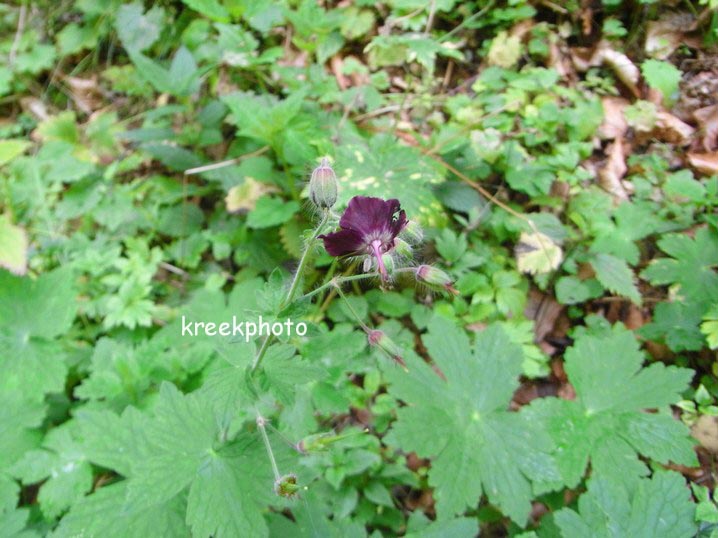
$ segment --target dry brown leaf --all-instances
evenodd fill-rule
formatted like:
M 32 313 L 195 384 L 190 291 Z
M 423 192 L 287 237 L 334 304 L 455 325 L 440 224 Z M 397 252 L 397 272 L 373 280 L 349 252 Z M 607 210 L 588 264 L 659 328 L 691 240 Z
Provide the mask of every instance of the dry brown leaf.
M 46 121 L 50 116 L 46 104 L 41 99 L 34 97 L 22 97 L 20 100 L 20 105 L 24 112 L 28 113 L 36 118 L 40 121 Z
M 697 439 L 701 446 L 714 453 L 718 453 L 718 417 L 706 415 L 701 415 L 691 429 L 691 433 L 694 438 Z
M 102 107 L 104 103 L 103 97 L 98 84 L 97 77 L 93 76 L 87 79 L 69 76 L 64 76 L 63 80 L 70 90 L 71 97 L 79 109 L 83 112 L 88 115 Z
M 602 105 L 604 113 L 604 118 L 602 123 L 599 127 L 598 132 L 600 138 L 611 140 L 621 137 L 624 135 L 628 127 L 623 111 L 625 107 L 629 105 L 629 101 L 620 97 L 608 96 L 602 98 Z
M 637 86 L 640 79 L 640 72 L 637 66 L 624 54 L 611 48 L 607 43 L 603 42 L 596 51 L 596 58 L 591 62 L 600 60 L 601 63 L 611 68 L 619 79 L 633 94 L 635 97 L 639 97 L 639 93 Z
M 617 77 L 632 93 L 635 97 L 639 97 L 639 92 L 637 86 L 640 79 L 640 72 L 637 66 L 624 54 L 611 48 L 610 42 L 602 41 L 593 49 L 580 48 L 576 47 L 571 49 L 571 58 L 576 69 L 583 72 L 587 71 L 591 67 L 595 67 L 604 65 L 613 70 Z
M 564 309 L 552 296 L 542 293 L 536 290 L 530 290 L 528 299 L 524 313 L 527 318 L 534 320 L 535 343 L 543 342 L 547 335 L 552 332 L 558 318 Z
M 696 22 L 695 17 L 689 13 L 683 12 L 679 13 L 673 12 L 664 15 L 658 20 L 648 22 L 646 32 L 645 51 L 649 56 L 659 59 L 666 59 L 680 46 L 684 39 L 684 33 L 695 30 L 696 26 Z
M 712 105 L 695 110 L 693 114 L 700 127 L 702 141 L 701 142 L 703 147 L 706 151 L 711 151 L 718 147 L 718 105 Z
M 604 167 L 599 170 L 599 185 L 605 190 L 613 196 L 616 201 L 628 200 L 628 194 L 622 183 L 622 180 L 627 171 L 622 139 L 618 138 L 613 143 L 609 145 L 606 151 L 608 159 Z
M 666 112 L 662 111 L 657 114 L 656 125 L 652 133 L 655 137 L 664 142 L 675 144 L 682 146 L 688 146 L 691 142 L 695 129 L 675 116 Z
M 632 303 L 628 305 L 625 313 L 622 320 L 624 324 L 628 329 L 632 330 L 636 330 L 646 324 L 646 318 L 641 308 L 636 305 Z
M 694 169 L 704 174 L 709 175 L 718 174 L 718 151 L 714 152 L 706 153 L 688 153 L 687 157 L 690 164 Z
M 549 53 L 546 60 L 546 66 L 555 70 L 560 76 L 564 80 L 573 74 L 570 64 L 563 51 L 555 41 L 549 40 L 548 47 L 549 45 Z
M 343 60 L 340 55 L 336 55 L 331 58 L 330 62 L 331 70 L 334 75 L 338 85 L 341 90 L 346 90 L 349 86 L 349 82 L 342 72 L 343 66 Z
M 511 36 L 516 37 L 522 40 L 529 34 L 536 24 L 533 19 L 526 19 L 513 25 L 510 30 L 509 33 Z

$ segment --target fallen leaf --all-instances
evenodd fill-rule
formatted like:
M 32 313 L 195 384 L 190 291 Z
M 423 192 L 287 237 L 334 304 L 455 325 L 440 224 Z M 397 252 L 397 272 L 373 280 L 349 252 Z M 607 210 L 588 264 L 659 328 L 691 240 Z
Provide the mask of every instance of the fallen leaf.
M 547 273 L 558 268 L 563 258 L 563 253 L 561 247 L 554 243 L 552 239 L 546 235 L 540 232 L 522 232 L 519 242 L 516 246 L 515 251 L 519 271 L 531 274 L 540 274 Z
M 502 67 L 507 69 L 512 67 L 517 63 L 521 56 L 521 39 L 517 36 L 509 36 L 506 31 L 500 31 L 492 42 L 487 58 L 489 65 Z
M 70 90 L 71 97 L 79 109 L 86 114 L 90 114 L 96 110 L 100 109 L 103 105 L 103 97 L 98 84 L 96 76 L 87 79 L 70 76 L 64 76 L 63 80 L 67 85 Z
M 603 123 L 599 126 L 598 133 L 600 138 L 605 139 L 612 140 L 623 136 L 628 128 L 627 122 L 623 113 L 625 107 L 629 105 L 629 101 L 620 97 L 608 96 L 601 99 L 604 115 Z
M 343 60 L 341 56 L 337 54 L 331 58 L 330 64 L 332 72 L 333 73 L 338 85 L 341 90 L 346 90 L 349 86 L 349 82 L 342 72 L 343 68 Z
M 565 80 L 569 78 L 575 80 L 576 76 L 570 64 L 570 60 L 557 42 L 553 40 L 549 40 L 548 46 L 549 48 L 549 53 L 546 59 L 546 67 L 553 69 L 560 75 L 561 79 Z
M 601 42 L 591 63 L 598 62 L 603 64 L 611 68 L 619 79 L 633 94 L 636 98 L 640 95 L 637 86 L 640 79 L 640 72 L 637 66 L 623 53 L 613 49 L 605 42 Z
M 660 110 L 657 115 L 657 119 L 655 127 L 652 134 L 661 141 L 682 146 L 690 145 L 695 129 L 672 114 Z
M 615 201 L 628 200 L 628 194 L 622 183 L 622 180 L 627 171 L 622 139 L 618 138 L 613 143 L 609 145 L 606 151 L 608 159 L 604 167 L 599 170 L 599 185 L 605 190 L 613 196 Z
M 646 30 L 645 51 L 651 57 L 663 60 L 667 58 L 680 46 L 684 39 L 684 33 L 696 30 L 696 21 L 694 16 L 686 12 L 672 12 L 664 15 L 657 20 L 648 22 Z
M 718 104 L 705 107 L 695 110 L 693 114 L 700 127 L 701 139 L 702 146 L 706 151 L 710 151 L 718 147 Z
M 718 417 L 707 415 L 701 415 L 691 429 L 691 434 L 700 444 L 702 446 L 711 452 L 718 453 Z
M 694 169 L 704 174 L 709 175 L 718 174 L 718 151 L 714 152 L 708 153 L 688 153 L 687 156 L 689 163 Z
M 254 209 L 258 200 L 263 194 L 276 191 L 275 187 L 266 184 L 247 176 L 242 184 L 231 187 L 225 199 L 226 207 L 228 212 L 233 213 L 244 211 L 249 211 Z
M 542 342 L 548 334 L 552 332 L 558 318 L 564 309 L 564 306 L 560 304 L 551 296 L 543 293 L 537 290 L 530 290 L 528 300 L 524 312 L 527 318 L 534 320 L 534 326 L 535 342 L 538 343 Z

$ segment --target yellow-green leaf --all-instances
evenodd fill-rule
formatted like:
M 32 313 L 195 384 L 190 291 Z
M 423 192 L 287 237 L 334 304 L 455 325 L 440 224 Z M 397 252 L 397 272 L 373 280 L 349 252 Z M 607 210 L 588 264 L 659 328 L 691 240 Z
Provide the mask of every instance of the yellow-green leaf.
M 27 268 L 27 259 L 28 241 L 26 233 L 23 229 L 12 224 L 8 215 L 4 215 L 0 217 L 0 267 L 4 267 L 10 271 L 18 275 L 25 275 Z

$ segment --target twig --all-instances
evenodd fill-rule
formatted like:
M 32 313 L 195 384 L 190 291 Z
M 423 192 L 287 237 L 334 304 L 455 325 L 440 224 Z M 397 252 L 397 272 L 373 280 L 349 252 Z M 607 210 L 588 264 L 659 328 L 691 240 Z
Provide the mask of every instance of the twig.
M 492 194 L 460 171 L 439 157 L 429 153 L 425 154 L 433 159 L 441 165 L 453 173 L 463 181 L 476 190 L 494 204 L 516 217 L 528 223 L 532 230 L 538 233 L 538 230 L 533 222 L 529 218 L 515 210 L 503 202 L 499 200 Z
M 439 43 L 443 42 L 459 31 L 468 24 L 474 20 L 481 17 L 483 15 L 494 6 L 495 0 L 491 0 L 480 10 L 469 17 L 463 20 L 461 23 L 438 39 Z
M 537 240 L 546 256 L 547 260 L 551 261 L 548 252 L 548 246 L 543 239 L 544 235 L 540 231 L 536 225 L 531 219 L 520 213 L 498 199 L 488 191 L 439 157 L 434 155 L 429 155 L 430 157 L 453 173 L 463 181 L 476 190 L 497 206 L 503 209 L 512 215 L 527 223 L 530 228 L 535 235 Z
M 261 155 L 269 150 L 270 146 L 266 145 L 254 151 L 229 160 L 193 168 L 184 171 L 184 175 L 190 175 L 197 174 L 230 166 L 249 158 Z
M 355 122 L 360 122 L 364 120 L 390 112 L 395 112 L 401 110 L 401 105 L 397 104 L 387 105 L 366 113 L 358 115 L 353 118 Z
M 186 271 L 173 265 L 163 261 L 159 265 L 163 268 L 172 273 L 182 276 L 187 276 L 188 274 Z
M 424 34 L 429 37 L 431 29 L 433 25 L 436 9 L 436 0 L 431 0 L 427 21 Z
M 15 60 L 20 40 L 24 31 L 27 13 L 27 7 L 24 2 L 20 7 L 18 19 L 18 24 L 12 45 L 8 55 L 8 63 L 11 67 L 13 65 Z

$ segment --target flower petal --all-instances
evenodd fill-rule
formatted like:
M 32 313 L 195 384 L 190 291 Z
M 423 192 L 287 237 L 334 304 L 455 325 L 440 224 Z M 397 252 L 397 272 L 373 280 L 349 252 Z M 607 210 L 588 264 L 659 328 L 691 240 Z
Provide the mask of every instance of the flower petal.
M 330 255 L 335 257 L 356 254 L 363 250 L 365 246 L 361 232 L 349 229 L 344 229 L 336 232 L 318 236 L 323 240 L 325 248 Z
M 394 220 L 391 225 L 391 230 L 394 238 L 399 234 L 408 223 L 405 212 L 404 210 L 401 210 L 397 219 Z
M 355 230 L 367 234 L 377 230 L 390 229 L 393 219 L 394 214 L 400 209 L 400 202 L 395 199 L 385 201 L 379 198 L 359 196 L 355 196 L 349 202 L 348 206 L 339 223 L 341 228 Z

